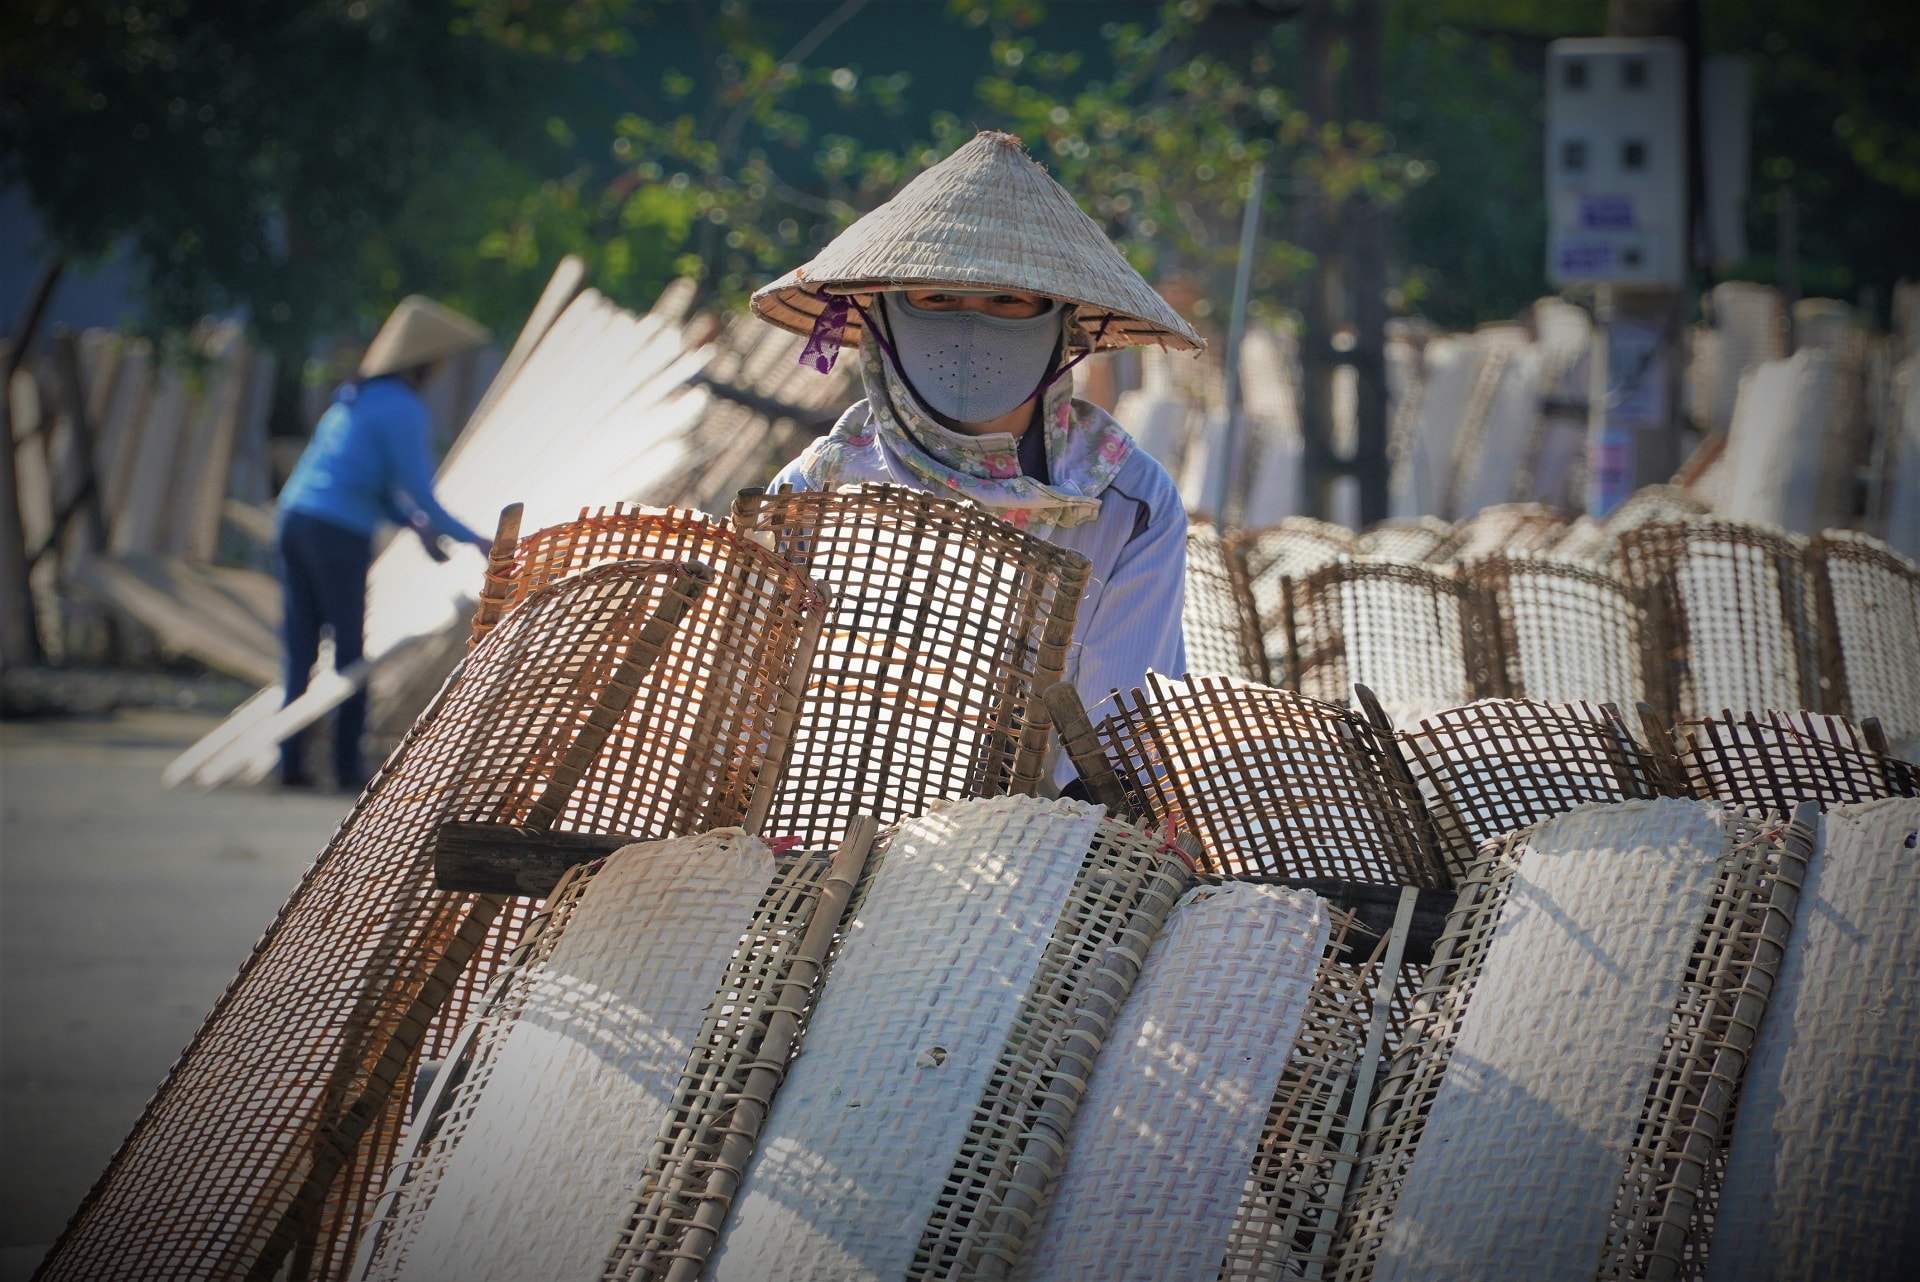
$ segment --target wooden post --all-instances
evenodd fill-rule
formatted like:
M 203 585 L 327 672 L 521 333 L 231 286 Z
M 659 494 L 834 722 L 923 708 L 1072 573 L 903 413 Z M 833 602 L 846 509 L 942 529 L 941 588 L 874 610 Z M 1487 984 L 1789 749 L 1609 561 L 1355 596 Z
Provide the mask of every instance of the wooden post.
M 1133 811 L 1126 788 L 1100 744 L 1077 689 L 1072 683 L 1059 682 L 1041 692 L 1041 697 L 1060 736 L 1064 749 L 1073 763 L 1090 800 L 1107 808 L 1109 814 L 1117 818 L 1131 818 Z
M 504 507 L 500 513 L 493 542 L 488 554 L 488 563 L 468 645 L 469 650 L 476 646 L 498 622 L 504 611 L 504 603 L 510 594 L 514 560 L 517 553 L 524 508 L 522 503 L 515 502 Z

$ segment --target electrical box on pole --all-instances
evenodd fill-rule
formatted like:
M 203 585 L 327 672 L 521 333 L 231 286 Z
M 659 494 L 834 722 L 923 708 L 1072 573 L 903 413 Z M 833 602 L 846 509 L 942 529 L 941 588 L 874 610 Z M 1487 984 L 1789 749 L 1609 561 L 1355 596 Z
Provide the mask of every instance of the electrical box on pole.
M 1676 39 L 1583 38 L 1552 41 L 1547 64 L 1546 189 L 1549 219 L 1546 269 L 1549 280 L 1558 287 L 1604 285 L 1679 289 L 1687 280 L 1688 222 L 1687 91 L 1685 46 Z

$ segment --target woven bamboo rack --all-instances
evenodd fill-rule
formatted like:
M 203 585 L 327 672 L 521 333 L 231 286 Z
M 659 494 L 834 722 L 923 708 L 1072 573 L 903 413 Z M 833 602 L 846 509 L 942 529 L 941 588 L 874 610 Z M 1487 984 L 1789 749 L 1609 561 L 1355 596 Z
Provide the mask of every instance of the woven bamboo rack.
M 1490 506 L 1454 524 L 1445 537 L 1423 559 L 1432 564 L 1466 563 L 1492 555 L 1526 553 L 1550 546 L 1567 524 L 1566 515 L 1551 507 L 1536 503 L 1508 503 Z
M 734 505 L 733 524 L 740 533 L 763 539 L 832 594 L 825 626 L 810 662 L 786 765 L 771 801 L 765 832 L 819 847 L 832 845 L 846 816 L 870 813 L 884 824 L 924 812 L 936 800 L 1032 792 L 1039 787 L 1050 727 L 1034 696 L 1061 677 L 1089 567 L 1085 558 L 1022 532 L 970 502 L 943 499 L 904 487 L 871 485 L 837 493 L 743 491 Z
M 1464 583 L 1453 575 L 1430 567 L 1398 562 L 1349 560 L 1322 567 L 1294 586 L 1291 652 L 1295 658 L 1290 684 L 1306 695 L 1328 701 L 1346 701 L 1354 684 L 1372 687 L 1403 718 L 1409 709 L 1425 712 L 1464 703 L 1474 696 L 1466 653 L 1467 637 Z
M 1886 797 L 1920 795 L 1920 767 L 1889 755 L 1884 737 L 1839 718 L 1806 712 L 1764 714 L 1723 712 L 1721 716 L 1683 723 L 1676 728 L 1679 770 L 1693 796 L 1743 804 L 1776 814 L 1790 814 L 1801 802 L 1814 802 L 1822 808 Z
M 1630 708 L 1647 698 L 1635 610 L 1624 585 L 1610 575 L 1568 562 L 1528 556 L 1496 555 L 1463 569 L 1469 592 L 1469 665 L 1475 690 L 1485 697 L 1525 697 L 1543 703 L 1584 702 Z
M 1355 537 L 1347 528 L 1312 518 L 1295 516 L 1263 529 L 1236 532 L 1229 538 L 1228 553 L 1244 563 L 1247 584 L 1269 671 L 1268 682 L 1285 681 L 1291 661 L 1287 640 L 1290 582 L 1353 552 Z
M 1812 539 L 1806 553 L 1815 592 L 1825 710 L 1853 719 L 1874 716 L 1892 741 L 1920 747 L 1920 568 L 1887 545 L 1865 535 L 1835 529 Z
M 1390 520 L 1374 526 L 1358 536 L 1353 547 L 1353 554 L 1361 557 L 1412 562 L 1422 561 L 1450 535 L 1452 527 L 1448 522 L 1432 515 L 1404 520 Z
M 288 1251 L 309 1276 L 337 1277 L 351 1256 L 399 1133 L 406 1092 L 393 1089 L 418 1058 L 440 1058 L 490 977 L 485 951 L 505 952 L 493 925 L 507 901 L 436 890 L 429 856 L 436 831 L 450 821 L 571 826 L 655 835 L 666 822 L 702 829 L 740 820 L 746 788 L 690 779 L 704 769 L 723 782 L 764 754 L 813 594 L 778 562 L 770 564 L 753 647 L 713 659 L 715 638 L 704 629 L 674 631 L 700 594 L 678 561 L 610 563 L 535 593 L 493 630 L 386 764 L 196 1036 L 48 1259 L 47 1277 L 248 1277 Z M 330 1156 L 310 1170 L 307 1158 L 324 1140 Z
M 1587 803 L 1651 798 L 1678 790 L 1656 772 L 1654 759 L 1634 740 L 1615 709 L 1578 704 L 1554 705 L 1530 701 L 1488 700 L 1439 713 L 1400 733 L 1399 741 L 1419 790 L 1426 799 L 1450 869 L 1463 877 L 1483 842 Z
M 1244 559 L 1235 554 L 1217 527 L 1206 521 L 1193 520 L 1188 531 L 1186 594 L 1182 617 L 1190 671 L 1222 675 L 1271 684 L 1265 647 L 1257 625 L 1258 616 Z
M 1699 520 L 1641 525 L 1619 536 L 1621 571 L 1643 615 L 1643 664 L 1652 704 L 1671 720 L 1694 719 L 1721 708 L 1822 708 L 1814 614 L 1800 542 L 1779 532 L 1721 521 Z
M 719 986 L 657 1135 L 633 1135 L 635 1188 L 620 1231 L 609 1242 L 605 1278 L 663 1277 L 681 1260 L 702 1258 L 712 1236 L 710 1179 L 739 1160 L 726 1155 L 728 1145 L 752 1141 L 743 1110 L 754 1100 L 762 1113 L 817 992 L 829 945 L 871 844 L 871 827 L 855 824 L 853 843 L 834 861 L 814 851 L 783 854 Z M 418 1157 L 395 1168 L 389 1218 L 380 1245 L 353 1276 L 404 1277 L 407 1241 L 432 1203 L 438 1180 L 457 1153 L 465 1120 L 486 1097 L 491 1056 L 523 1007 L 542 963 L 563 935 L 573 907 L 590 888 L 605 859 L 575 868 L 550 908 L 552 922 L 505 979 L 478 1025 L 474 1048 L 459 1084 L 436 1112 L 424 1110 L 414 1127 L 429 1132 Z
M 1191 877 L 1181 854 L 1161 836 L 1134 824 L 1102 819 L 1026 994 L 1012 1036 L 1003 1046 L 906 1275 L 910 1278 L 1003 1278 L 1020 1255 L 1035 1211 L 1045 1203 L 1065 1159 L 1066 1139 L 1101 1048 L 1162 924 Z
M 1331 878 L 1388 885 L 1442 885 L 1446 881 L 1420 799 L 1403 772 L 1390 732 L 1383 738 L 1373 723 L 1340 707 L 1281 690 L 1202 675 L 1181 684 L 1149 674 L 1147 689 L 1126 694 L 1098 731 L 1103 748 L 1132 794 L 1134 812 L 1198 835 L 1207 853 L 1206 870 L 1228 876 L 1260 875 L 1286 879 Z
M 1726 848 L 1716 862 L 1708 901 L 1673 1005 L 1661 1055 L 1651 1070 L 1600 1250 L 1598 1277 L 1697 1276 L 1705 1251 L 1739 1075 L 1779 960 L 1811 841 L 1811 811 L 1796 828 L 1728 813 Z M 1529 828 L 1493 840 L 1460 884 L 1459 899 L 1425 977 L 1412 1020 L 1369 1111 L 1358 1173 L 1347 1198 L 1332 1277 L 1356 1282 L 1373 1277 L 1378 1252 L 1419 1149 L 1429 1114 L 1440 1091 L 1508 901 L 1515 871 L 1535 831 Z

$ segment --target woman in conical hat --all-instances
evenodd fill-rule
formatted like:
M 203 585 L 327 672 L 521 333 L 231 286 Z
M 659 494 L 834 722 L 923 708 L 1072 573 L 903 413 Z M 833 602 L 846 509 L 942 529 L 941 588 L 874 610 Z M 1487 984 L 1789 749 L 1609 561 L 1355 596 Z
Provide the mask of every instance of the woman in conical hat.
M 1071 397 L 1070 367 L 1093 351 L 1146 343 L 1195 352 L 1204 345 L 1192 328 L 1132 269 L 1104 233 L 1010 135 L 985 131 L 848 228 L 808 263 L 756 292 L 752 304 L 760 317 L 810 337 L 801 361 L 828 370 L 841 345 L 857 344 L 866 396 L 774 478 L 773 485 L 818 490 L 865 482 L 889 482 L 974 500 L 1013 524 L 1087 556 L 1093 565 L 1065 675 L 1092 700 L 1139 684 L 1145 672 L 1185 673 L 1183 629 L 1186 517 L 1174 481 L 1103 409 Z M 1063 763 L 1055 778 L 1067 782 L 1073 771 Z
M 288 703 L 306 692 L 323 625 L 333 633 L 335 669 L 342 670 L 362 655 L 365 588 L 377 525 L 384 519 L 412 529 L 438 559 L 446 559 L 437 542 L 445 536 L 488 548 L 491 543 L 445 510 L 434 496 L 428 408 L 419 391 L 445 359 L 483 344 L 489 335 L 477 322 L 426 297 L 403 298 L 364 354 L 357 379 L 340 388 L 278 497 L 275 557 L 283 594 L 284 684 Z M 346 700 L 335 713 L 333 753 L 336 787 L 356 792 L 365 780 L 361 743 L 367 699 L 363 690 Z M 310 784 L 302 734 L 281 743 L 280 779 L 285 787 Z

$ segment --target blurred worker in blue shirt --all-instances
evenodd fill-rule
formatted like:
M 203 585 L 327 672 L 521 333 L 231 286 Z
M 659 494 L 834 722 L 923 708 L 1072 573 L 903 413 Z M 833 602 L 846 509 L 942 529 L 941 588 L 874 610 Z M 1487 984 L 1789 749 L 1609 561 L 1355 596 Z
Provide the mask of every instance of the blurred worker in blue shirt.
M 340 388 L 279 495 L 275 557 L 283 598 L 284 685 L 288 704 L 306 692 L 323 625 L 333 634 L 335 670 L 343 672 L 362 656 L 366 584 L 376 528 L 382 519 L 413 530 L 437 559 L 446 559 L 437 542 L 445 535 L 486 549 L 491 542 L 444 510 L 434 497 L 430 416 L 420 391 L 447 358 L 484 344 L 489 334 L 478 322 L 417 294 L 401 301 L 365 353 L 356 379 Z M 342 791 L 357 791 L 366 781 L 361 745 L 367 703 L 364 686 L 337 709 L 333 730 L 334 781 Z M 284 787 L 309 786 L 313 781 L 304 760 L 305 734 L 297 732 L 281 744 L 280 779 Z

